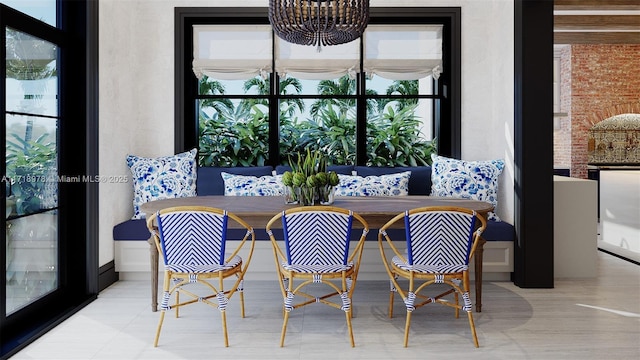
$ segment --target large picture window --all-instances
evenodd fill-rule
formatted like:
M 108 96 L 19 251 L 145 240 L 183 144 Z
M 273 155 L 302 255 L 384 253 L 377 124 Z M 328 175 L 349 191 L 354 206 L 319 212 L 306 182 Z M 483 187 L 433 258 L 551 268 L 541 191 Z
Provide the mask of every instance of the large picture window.
M 178 9 L 176 23 L 180 24 L 177 45 L 176 151 L 198 147 L 200 166 L 257 166 L 287 163 L 289 155 L 308 148 L 321 150 L 333 165 L 350 164 L 380 166 L 420 166 L 430 164 L 432 153 L 454 156 L 459 154 L 459 101 L 459 9 L 404 8 L 400 9 L 372 9 L 370 24 L 361 38 L 346 44 L 324 47 L 319 51 L 314 47 L 291 44 L 274 35 L 268 23 L 266 9 L 217 9 L 191 16 L 192 9 Z

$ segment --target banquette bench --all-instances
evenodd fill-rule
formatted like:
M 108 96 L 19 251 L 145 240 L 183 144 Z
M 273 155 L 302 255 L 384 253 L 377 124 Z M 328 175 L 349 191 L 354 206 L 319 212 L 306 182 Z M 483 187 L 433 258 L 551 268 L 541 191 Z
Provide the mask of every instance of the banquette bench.
M 411 171 L 408 189 L 410 195 L 429 195 L 431 187 L 431 167 L 398 167 L 390 168 L 342 165 L 340 166 L 330 166 L 329 169 L 341 174 L 351 175 L 355 171 L 356 175 L 365 176 L 378 175 Z M 203 167 L 198 169 L 196 189 L 198 195 L 224 195 L 224 185 L 221 174 L 223 172 L 240 175 L 257 176 L 273 175 L 274 168 L 270 166 L 260 166 L 258 167 L 233 167 L 229 168 L 211 167 Z M 146 241 L 151 236 L 146 227 L 145 219 L 130 219 L 113 226 L 113 240 L 118 241 Z M 487 241 L 513 241 L 515 234 L 513 225 L 503 221 L 489 221 L 483 237 Z M 275 170 L 277 174 L 281 174 L 289 168 L 279 165 Z M 260 240 L 268 240 L 266 233 L 256 234 Z
M 495 221 L 489 220 L 482 238 L 486 241 L 476 254 L 476 281 L 481 281 L 483 272 L 495 273 L 498 277 L 493 280 L 509 280 L 510 274 L 513 270 L 513 244 L 515 233 L 513 225 L 503 221 Z M 116 271 L 123 273 L 149 271 L 148 256 L 143 256 L 141 250 L 148 249 L 150 234 L 147 229 L 145 219 L 130 219 L 113 226 L 113 238 L 116 244 Z M 268 165 L 257 167 L 233 167 L 229 168 L 211 167 L 202 167 L 198 169 L 196 184 L 196 191 L 198 196 L 211 195 L 224 195 L 224 183 L 221 173 L 223 172 L 240 175 L 253 176 L 266 176 L 275 174 L 281 174 L 289 168 L 285 166 L 272 167 Z M 431 167 L 395 167 L 391 168 L 342 165 L 338 166 L 330 166 L 328 170 L 335 171 L 339 174 L 349 175 L 356 174 L 364 177 L 411 171 L 408 187 L 409 195 L 429 195 L 431 190 Z M 256 229 L 256 240 L 263 240 L 265 245 L 268 245 L 268 237 L 264 229 Z M 372 229 L 366 240 L 377 240 L 377 229 Z M 377 243 L 371 241 L 371 249 L 375 249 L 372 257 L 378 256 L 377 251 Z M 234 229 L 230 229 L 229 239 L 233 239 L 236 235 L 239 239 L 242 234 L 233 234 Z M 269 270 L 274 264 L 268 261 Z M 487 250 L 491 250 L 493 254 L 486 254 Z M 254 259 L 251 267 L 256 267 Z

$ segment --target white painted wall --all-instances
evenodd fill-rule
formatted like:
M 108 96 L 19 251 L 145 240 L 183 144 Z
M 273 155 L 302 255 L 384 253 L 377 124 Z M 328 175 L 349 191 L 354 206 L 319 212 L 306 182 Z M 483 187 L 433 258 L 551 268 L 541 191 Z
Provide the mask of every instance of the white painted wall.
M 219 6 L 252 7 L 267 6 L 268 0 L 104 0 L 99 3 L 99 60 L 100 175 L 130 175 L 125 160 L 127 154 L 153 157 L 174 154 L 174 7 L 215 7 Z M 462 158 L 468 160 L 505 158 L 507 166 L 501 178 L 497 213 L 505 221 L 513 222 L 514 204 L 513 144 L 514 58 L 513 0 L 431 0 L 427 6 L 462 7 Z M 132 187 L 130 183 L 100 183 L 99 264 L 103 265 L 114 259 L 113 226 L 132 216 Z M 420 0 L 371 0 L 371 7 L 424 6 L 427 2 Z
M 553 266 L 555 278 L 583 278 L 596 277 L 598 273 L 597 243 L 598 233 L 598 181 L 560 176 L 554 176 L 554 247 Z

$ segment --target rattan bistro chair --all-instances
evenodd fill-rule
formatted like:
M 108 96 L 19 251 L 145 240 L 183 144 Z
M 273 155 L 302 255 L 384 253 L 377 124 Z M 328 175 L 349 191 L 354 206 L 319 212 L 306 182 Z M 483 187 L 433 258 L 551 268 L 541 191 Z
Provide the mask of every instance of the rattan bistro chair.
M 368 231 L 368 223 L 359 215 L 349 210 L 330 206 L 306 206 L 286 210 L 276 215 L 268 222 L 266 229 L 272 243 L 278 278 L 284 301 L 283 308 L 284 319 L 281 331 L 280 347 L 284 346 L 284 342 L 290 311 L 312 303 L 322 303 L 344 311 L 351 345 L 355 346 L 351 321 L 352 315 L 351 304 L 361 260 L 365 238 Z M 315 296 L 307 292 L 306 286 L 312 284 L 326 284 L 330 289 L 331 293 Z M 271 228 L 282 228 L 283 236 L 284 250 L 280 247 Z M 363 229 L 357 241 L 351 244 L 351 229 L 356 226 Z M 340 297 L 340 301 L 331 301 L 330 298 L 336 295 Z M 304 299 L 298 303 L 294 302 L 296 296 L 300 296 Z
M 160 210 L 147 219 L 147 225 L 154 237 L 157 248 L 164 261 L 164 271 L 163 294 L 160 306 L 161 312 L 153 346 L 157 346 L 166 310 L 175 309 L 176 318 L 180 307 L 200 302 L 219 309 L 221 315 L 224 344 L 228 347 L 228 338 L 226 320 L 226 308 L 229 300 L 235 292 L 239 292 L 241 316 L 244 318 L 243 280 L 254 250 L 255 238 L 253 228 L 236 215 L 221 209 L 198 206 L 181 206 Z M 247 232 L 234 249 L 227 249 L 226 235 L 228 224 L 234 221 Z M 225 279 L 235 277 L 232 287 L 225 287 Z M 171 306 L 170 299 L 175 292 L 175 303 Z M 180 297 L 181 293 L 188 297 L 184 301 Z M 199 296 L 198 293 L 207 293 Z
M 391 288 L 389 304 L 389 318 L 393 316 L 394 293 L 398 292 L 404 301 L 407 310 L 404 337 L 404 346 L 407 347 L 412 311 L 429 303 L 438 303 L 455 308 L 455 317 L 459 317 L 459 309 L 466 311 L 475 347 L 479 346 L 472 313 L 472 305 L 469 293 L 469 261 L 473 256 L 481 234 L 485 230 L 486 220 L 471 210 L 457 207 L 423 207 L 407 211 L 396 216 L 379 229 L 378 240 L 380 252 L 391 282 Z M 406 252 L 398 250 L 387 232 L 388 228 L 400 221 L 404 222 L 406 248 Z M 420 293 L 432 284 L 448 284 L 446 291 L 430 297 Z M 408 280 L 408 288 L 404 291 L 398 282 L 399 277 Z M 444 298 L 451 294 L 455 295 L 452 302 Z M 463 304 L 459 304 L 459 296 L 462 296 Z M 390 262 L 387 254 L 393 255 Z

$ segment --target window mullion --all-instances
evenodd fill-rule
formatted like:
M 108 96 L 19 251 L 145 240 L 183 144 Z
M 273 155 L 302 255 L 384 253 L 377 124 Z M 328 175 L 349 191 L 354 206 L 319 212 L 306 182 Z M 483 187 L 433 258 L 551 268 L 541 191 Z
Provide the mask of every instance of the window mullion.
M 275 67 L 276 51 L 275 46 L 275 35 L 272 31 L 272 71 L 270 75 L 269 114 L 269 154 L 268 163 L 274 167 L 280 163 L 280 155 L 279 151 L 280 137 L 279 100 L 280 89 L 279 86 L 280 80 Z
M 366 95 L 366 75 L 363 71 L 364 61 L 364 43 L 361 36 L 360 40 L 360 71 L 357 76 L 357 88 L 356 92 L 357 98 L 356 137 L 356 159 L 355 161 L 356 165 L 365 165 L 367 160 L 367 150 L 366 152 L 367 144 L 366 138 L 367 110 L 366 105 L 367 103 L 365 93 Z

